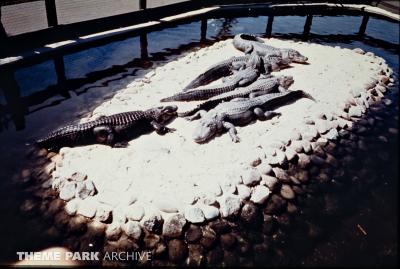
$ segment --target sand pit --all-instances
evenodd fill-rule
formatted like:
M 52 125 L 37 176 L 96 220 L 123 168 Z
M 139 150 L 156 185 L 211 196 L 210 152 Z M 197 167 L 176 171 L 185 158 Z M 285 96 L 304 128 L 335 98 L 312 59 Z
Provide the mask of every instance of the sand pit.
M 157 221 L 164 220 L 163 235 L 174 235 L 185 222 L 198 223 L 220 216 L 227 217 L 238 213 L 244 200 L 249 199 L 255 203 L 262 204 L 267 200 L 276 182 L 286 176 L 280 166 L 297 158 L 300 166 L 310 161 L 317 163 L 324 160 L 310 158 L 308 154 L 318 146 L 323 146 L 329 140 L 336 140 L 340 130 L 353 124 L 375 100 L 376 92 L 384 93 L 386 83 L 391 72 L 384 60 L 369 53 L 315 44 L 268 39 L 267 43 L 276 47 L 284 47 L 296 49 L 309 58 L 309 65 L 293 64 L 289 68 L 273 74 L 293 75 L 295 81 L 290 90 L 301 89 L 313 96 L 317 101 L 302 99 L 276 110 L 283 115 L 268 121 L 258 121 L 244 127 L 237 128 L 241 143 L 233 143 L 226 132 L 205 144 L 198 144 L 193 141 L 192 134 L 197 123 L 178 118 L 169 125 L 175 132 L 160 136 L 154 132 L 131 141 L 127 148 L 111 148 L 102 144 L 71 148 L 61 148 L 51 180 L 44 185 L 60 191 L 60 198 L 67 201 L 65 209 L 70 214 L 78 214 L 101 221 L 112 222 L 106 234 L 110 237 L 120 226 L 129 235 L 139 238 L 143 227 L 151 231 Z M 184 56 L 152 70 L 142 79 L 135 80 L 117 94 L 112 100 L 101 105 L 93 113 L 92 117 L 81 121 L 92 120 L 99 116 L 134 110 L 138 110 L 160 105 L 158 100 L 178 92 L 195 77 L 214 63 L 242 53 L 234 49 L 231 40 L 226 40 Z M 283 197 L 290 200 L 294 194 L 289 185 L 285 185 L 280 192 Z M 176 103 L 181 111 L 192 108 L 196 102 L 186 103 Z

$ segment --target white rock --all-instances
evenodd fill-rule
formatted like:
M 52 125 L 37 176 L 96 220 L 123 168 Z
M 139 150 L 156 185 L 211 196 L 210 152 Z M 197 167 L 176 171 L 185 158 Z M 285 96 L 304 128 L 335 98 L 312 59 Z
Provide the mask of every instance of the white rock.
M 261 185 L 254 187 L 250 200 L 253 201 L 255 203 L 260 204 L 264 203 L 269 196 L 270 192 L 270 190 L 266 187 L 262 185 Z
M 329 128 L 329 125 L 327 121 L 325 120 L 320 119 L 316 119 L 315 121 L 315 125 L 317 129 L 320 134 L 323 134 L 327 132 Z
M 89 218 L 93 218 L 95 216 L 97 208 L 97 204 L 94 199 L 89 199 L 92 197 L 90 197 L 84 200 L 80 200 L 78 207 L 77 213 L 84 216 Z
M 158 210 L 157 210 L 154 208 L 150 208 L 146 207 L 145 215 L 140 222 L 142 226 L 143 227 L 147 229 L 149 231 L 154 232 L 160 226 L 162 221 L 162 217 Z
M 65 206 L 64 208 L 68 215 L 74 215 L 76 214 L 79 203 L 80 202 L 79 199 L 73 199 L 69 201 L 68 201 Z
M 102 222 L 106 222 L 110 217 L 112 208 L 109 206 L 102 204 L 98 204 L 100 205 L 97 205 L 96 213 L 95 215 L 95 219 Z
M 112 212 L 113 222 L 125 223 L 127 219 L 126 214 L 126 207 L 122 206 L 116 206 L 118 207 L 114 208 Z
M 239 196 L 235 195 L 224 195 L 218 198 L 218 200 L 220 207 L 221 217 L 227 217 L 232 215 L 236 215 L 239 211 L 241 206 L 241 201 Z
M 362 108 L 359 106 L 351 106 L 348 113 L 350 117 L 361 117 L 363 112 Z
M 294 159 L 297 155 L 297 152 L 291 148 L 289 147 L 287 147 L 285 151 L 285 154 L 288 161 L 290 161 Z
M 260 181 L 261 179 L 261 175 L 259 171 L 255 169 L 248 169 L 250 170 L 245 170 L 242 174 L 242 176 L 243 184 L 247 185 L 251 185 L 256 183 Z
M 305 153 L 310 153 L 312 150 L 311 143 L 308 141 L 302 141 L 303 149 Z
M 139 222 L 135 221 L 129 221 L 121 226 L 123 230 L 126 234 L 134 239 L 138 240 L 140 237 L 142 233 L 142 230 L 140 226 Z
M 202 209 L 196 206 L 187 206 L 184 211 L 184 215 L 187 220 L 192 223 L 202 223 L 205 219 L 204 213 L 203 213 Z
M 292 149 L 298 153 L 302 152 L 303 150 L 303 142 L 301 141 L 292 141 L 291 146 Z
M 143 217 L 145 213 L 145 211 L 142 205 L 136 203 L 126 207 L 125 212 L 126 217 L 130 220 L 135 221 L 140 221 Z
M 75 194 L 76 184 L 72 182 L 68 182 L 61 187 L 60 192 L 60 199 L 67 201 L 68 201 L 74 198 L 75 196 Z
M 207 205 L 201 205 L 200 208 L 202 209 L 204 216 L 207 220 L 210 220 L 215 218 L 219 216 L 219 209 L 213 206 Z
M 107 239 L 110 240 L 114 241 L 118 240 L 122 232 L 121 225 L 120 223 L 116 222 L 112 222 L 111 224 L 107 226 L 105 233 Z
M 258 170 L 261 174 L 266 175 L 270 174 L 272 170 L 272 168 L 269 164 L 265 163 L 263 163 L 257 167 Z
M 331 129 L 325 136 L 327 139 L 331 140 L 335 140 L 337 139 L 339 135 L 337 129 Z
M 287 161 L 285 153 L 281 150 L 277 149 L 276 151 L 276 155 L 274 156 L 268 157 L 268 160 L 269 164 L 274 165 L 282 165 Z
M 245 185 L 244 184 L 241 184 L 237 185 L 238 194 L 241 199 L 245 199 L 249 198 L 251 193 L 251 189 Z
M 182 233 L 183 227 L 184 227 L 186 223 L 186 219 L 185 218 L 182 214 L 172 214 L 167 217 L 166 217 L 164 222 L 162 234 L 167 237 L 173 238 L 175 237 L 179 237 Z
M 267 175 L 263 175 L 262 178 L 261 184 L 262 182 L 262 184 L 267 186 L 270 190 L 273 190 L 277 183 L 278 183 L 278 179 L 272 176 Z
M 94 183 L 90 180 L 86 180 L 82 182 L 77 182 L 76 185 L 75 197 L 82 199 L 84 199 L 95 194 L 95 188 Z

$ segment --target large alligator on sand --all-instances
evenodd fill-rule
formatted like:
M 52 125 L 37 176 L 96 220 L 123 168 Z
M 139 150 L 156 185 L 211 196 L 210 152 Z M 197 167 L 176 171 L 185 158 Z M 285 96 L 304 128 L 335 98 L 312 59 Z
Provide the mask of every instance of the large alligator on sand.
M 293 49 L 287 48 L 276 48 L 272 46 L 265 44 L 264 40 L 263 40 L 256 36 L 249 34 L 245 34 L 241 33 L 236 35 L 233 40 L 233 46 L 237 49 L 247 54 L 256 52 L 259 56 L 274 55 L 279 55 L 284 59 L 288 59 L 292 62 L 301 63 L 307 63 L 308 58 L 304 56 L 299 52 Z
M 207 110 L 211 109 L 220 103 L 228 101 L 237 98 L 241 98 L 248 97 L 253 98 L 259 95 L 270 93 L 276 90 L 280 92 L 285 92 L 293 84 L 294 80 L 292 76 L 263 76 L 265 77 L 260 77 L 257 81 L 246 87 L 240 87 L 230 92 L 225 93 L 215 96 L 204 102 L 198 105 L 194 108 L 188 111 L 182 112 L 178 112 L 178 117 L 186 117 L 195 114 L 188 119 L 195 119 L 198 115 L 198 110 Z
M 36 142 L 38 146 L 50 149 L 58 149 L 63 146 L 69 146 L 82 145 L 96 143 L 100 143 L 114 146 L 116 142 L 121 140 L 121 138 L 125 138 L 140 134 L 147 131 L 154 130 L 160 134 L 164 134 L 173 130 L 166 127 L 165 124 L 177 115 L 177 106 L 166 106 L 162 107 L 153 108 L 143 111 L 133 111 L 116 114 L 108 116 L 103 116 L 95 120 L 84 123 L 72 125 L 67 125 L 52 132 L 45 137 Z
M 269 110 L 275 107 L 303 97 L 309 98 L 313 100 L 311 96 L 300 90 L 288 91 L 280 93 L 272 93 L 263 95 L 253 98 L 240 98 L 234 99 L 229 102 L 225 102 L 220 104 L 213 109 L 207 112 L 200 113 L 201 119 L 198 125 L 195 129 L 193 136 L 196 143 L 204 143 L 216 135 L 226 129 L 229 133 L 233 142 L 238 142 L 240 141 L 234 124 L 239 125 L 244 125 L 249 123 L 255 118 L 260 120 L 264 120 L 280 114 Z
M 226 60 L 220 62 L 212 66 L 189 83 L 182 91 L 187 91 L 210 83 L 223 77 L 231 75 L 233 71 L 242 69 L 246 67 L 246 63 L 249 61 L 250 55 L 240 56 L 232 57 Z M 280 52 L 278 56 L 273 54 L 264 56 L 261 58 L 262 62 L 260 73 L 269 73 L 273 71 L 277 71 L 283 68 L 288 66 L 292 61 L 288 58 L 282 58 Z
M 181 101 L 190 101 L 205 100 L 217 95 L 227 92 L 232 91 L 236 88 L 241 86 L 245 86 L 250 84 L 258 78 L 260 74 L 258 70 L 252 67 L 247 67 L 246 69 L 240 70 L 233 75 L 225 79 L 222 84 L 200 88 L 193 89 L 189 91 L 179 93 L 169 97 L 161 99 L 160 102 Z

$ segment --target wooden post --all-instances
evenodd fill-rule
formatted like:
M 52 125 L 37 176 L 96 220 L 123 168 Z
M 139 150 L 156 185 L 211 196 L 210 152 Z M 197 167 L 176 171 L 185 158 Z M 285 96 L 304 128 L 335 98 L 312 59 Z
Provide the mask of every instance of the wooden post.
M 147 8 L 147 1 L 145 0 L 139 0 L 139 9 L 142 10 Z
M 148 58 L 148 47 L 147 34 L 145 33 L 141 34 L 140 35 L 140 42 L 141 58 L 143 60 L 147 60 Z
M 70 95 L 68 91 L 67 85 L 67 81 L 65 73 L 65 68 L 63 56 L 58 56 L 54 58 L 54 64 L 57 77 L 57 89 L 61 96 L 68 98 L 70 98 Z
M 21 98 L 20 89 L 18 84 L 14 76 L 14 71 L 8 70 L 2 70 L 0 77 L 0 89 L 3 89 L 5 99 L 7 103 L 6 106 L 11 114 L 16 130 L 20 130 L 25 128 L 25 120 L 24 116 L 27 111 L 26 107 L 24 103 Z
M 207 19 L 202 19 L 201 22 L 201 37 L 200 42 L 204 42 L 206 40 L 207 32 Z
M 45 2 L 46 12 L 48 25 L 49 27 L 53 27 L 58 25 L 57 13 L 56 9 L 55 0 L 45 0 Z
M 266 35 L 267 37 L 271 37 L 272 33 L 272 28 L 274 17 L 275 16 L 271 15 L 268 17 L 268 21 L 266 31 Z
M 368 21 L 369 21 L 369 15 L 364 15 L 362 21 L 361 25 L 360 26 L 358 34 L 359 36 L 363 36 L 365 33 Z
M 304 27 L 303 33 L 303 37 L 306 38 L 308 37 L 310 32 L 312 23 L 313 15 L 307 15 L 306 20 Z

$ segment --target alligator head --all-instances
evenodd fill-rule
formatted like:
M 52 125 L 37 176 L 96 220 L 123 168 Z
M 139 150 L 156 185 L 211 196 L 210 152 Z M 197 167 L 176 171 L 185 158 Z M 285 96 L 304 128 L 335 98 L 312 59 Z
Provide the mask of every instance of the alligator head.
M 240 38 L 247 41 L 252 41 L 262 43 L 264 43 L 264 40 L 260 38 L 255 35 L 242 33 L 238 35 L 240 36 Z
M 206 115 L 206 117 L 201 119 L 199 123 L 195 129 L 194 128 L 193 138 L 196 143 L 204 143 L 208 141 L 210 139 L 217 134 L 217 133 L 222 127 L 222 125 L 217 123 L 221 122 L 217 119 L 217 114 L 213 112 L 213 115 Z
M 306 63 L 308 59 L 308 58 L 304 56 L 299 52 L 293 49 L 289 49 L 285 48 L 286 49 L 281 49 L 282 57 L 282 58 L 286 59 L 290 59 L 292 62 L 301 63 Z
M 165 123 L 177 116 L 177 111 L 178 107 L 175 105 L 171 105 L 169 106 L 162 106 L 154 108 L 149 109 L 148 111 L 154 118 L 157 122 L 161 123 Z
M 284 88 L 287 89 L 294 83 L 294 79 L 293 76 L 285 76 L 283 75 L 278 77 L 279 85 Z

